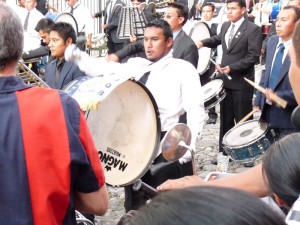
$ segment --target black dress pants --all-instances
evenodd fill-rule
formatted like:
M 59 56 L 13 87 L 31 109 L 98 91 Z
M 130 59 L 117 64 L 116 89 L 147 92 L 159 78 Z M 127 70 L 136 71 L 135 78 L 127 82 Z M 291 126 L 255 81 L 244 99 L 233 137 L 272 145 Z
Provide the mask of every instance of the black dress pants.
M 220 122 L 219 145 L 219 151 L 223 153 L 223 148 L 222 143 L 224 135 L 232 128 L 242 119 L 249 113 L 251 112 L 253 108 L 252 105 L 253 91 L 243 91 L 239 90 L 225 89 L 226 91 L 226 96 L 220 104 Z M 254 119 L 252 115 L 248 120 Z
M 175 179 L 194 174 L 193 173 L 192 164 L 193 163 L 189 162 L 184 164 L 180 164 L 177 160 L 177 162 L 172 164 L 165 167 L 158 173 L 153 176 L 148 169 L 147 173 L 140 179 L 144 182 L 154 188 L 156 188 L 161 184 L 169 179 Z M 138 208 L 145 204 L 149 198 L 145 196 L 145 192 L 141 190 L 137 191 L 132 190 L 132 185 L 127 185 L 129 186 L 125 186 L 125 201 L 124 205 L 126 212 L 130 211 L 131 210 L 138 210 Z M 161 153 L 154 161 L 153 165 L 154 165 L 160 162 L 168 162 L 163 157 Z

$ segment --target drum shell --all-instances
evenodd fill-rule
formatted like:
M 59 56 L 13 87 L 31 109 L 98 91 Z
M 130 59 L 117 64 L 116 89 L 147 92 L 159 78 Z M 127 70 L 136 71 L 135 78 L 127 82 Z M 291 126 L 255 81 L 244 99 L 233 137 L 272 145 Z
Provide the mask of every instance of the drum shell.
M 262 155 L 269 147 L 275 141 L 273 131 L 268 127 L 259 137 L 253 140 L 238 146 L 231 146 L 227 143 L 224 141 L 230 132 L 234 129 L 239 129 L 237 128 L 233 128 L 226 133 L 223 139 L 223 147 L 225 152 L 230 156 L 232 160 L 240 162 L 246 162 L 253 161 L 261 157 Z M 254 120 L 250 121 L 246 121 L 241 125 L 253 122 L 257 122 L 258 124 L 258 120 Z

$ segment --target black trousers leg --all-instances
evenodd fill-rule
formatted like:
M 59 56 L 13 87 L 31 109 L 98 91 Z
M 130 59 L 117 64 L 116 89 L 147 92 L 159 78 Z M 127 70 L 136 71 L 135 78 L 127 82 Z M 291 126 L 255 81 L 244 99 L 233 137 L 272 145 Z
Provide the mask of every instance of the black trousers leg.
M 219 151 L 222 152 L 223 150 L 222 142 L 224 137 L 229 130 L 234 127 L 235 123 L 237 123 L 242 119 L 250 112 L 252 111 L 252 102 L 253 92 L 244 91 L 236 90 L 226 89 L 226 96 L 220 105 L 220 122 L 219 147 Z M 253 117 L 251 117 L 247 120 L 249 120 L 253 119 Z

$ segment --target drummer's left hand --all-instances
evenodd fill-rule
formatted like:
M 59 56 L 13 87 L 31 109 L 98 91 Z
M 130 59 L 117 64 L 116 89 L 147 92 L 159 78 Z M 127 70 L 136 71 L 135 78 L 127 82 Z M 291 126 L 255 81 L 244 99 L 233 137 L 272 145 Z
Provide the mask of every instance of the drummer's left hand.
M 228 66 L 220 68 L 221 72 L 221 73 L 230 74 L 230 68 L 231 67 Z
M 168 180 L 162 184 L 157 187 L 157 190 L 160 192 L 174 189 L 178 189 L 190 187 L 197 186 L 205 185 L 207 183 L 199 177 L 195 175 L 193 176 L 186 176 L 182 178 L 173 180 Z
M 180 158 L 178 159 L 180 160 L 178 160 L 180 164 L 183 164 L 191 161 L 192 157 L 191 156 L 191 151 L 194 151 L 192 150 L 187 150 L 185 154 Z
M 87 41 L 86 45 L 88 49 L 92 47 L 92 43 L 91 40 L 87 40 Z

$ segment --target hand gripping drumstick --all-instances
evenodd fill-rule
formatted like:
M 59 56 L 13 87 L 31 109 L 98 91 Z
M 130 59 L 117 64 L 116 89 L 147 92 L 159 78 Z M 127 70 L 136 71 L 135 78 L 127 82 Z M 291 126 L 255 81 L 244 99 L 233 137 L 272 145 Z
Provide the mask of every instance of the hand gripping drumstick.
M 256 112 L 258 111 L 258 109 L 254 109 L 249 113 L 237 123 L 234 127 L 234 128 L 238 127 L 249 118 Z
M 287 104 L 287 101 L 274 94 L 271 94 L 270 97 L 273 101 L 281 107 L 284 108 L 286 108 Z M 246 78 L 244 78 L 249 84 L 264 94 L 266 93 L 266 89 L 265 89 L 252 81 Z
M 211 58 L 210 57 L 210 61 L 216 66 L 219 65 Z M 227 75 L 228 79 L 231 80 L 233 78 L 231 76 L 225 73 L 223 74 Z

